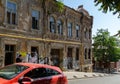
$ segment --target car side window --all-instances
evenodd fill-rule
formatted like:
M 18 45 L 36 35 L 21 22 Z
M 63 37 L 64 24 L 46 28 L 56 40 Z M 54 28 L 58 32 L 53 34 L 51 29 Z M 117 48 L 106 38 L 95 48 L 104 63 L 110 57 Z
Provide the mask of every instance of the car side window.
M 46 68 L 47 76 L 59 75 L 61 73 L 57 71 L 49 68 Z
M 29 77 L 33 79 L 37 78 L 46 77 L 46 69 L 44 68 L 37 68 L 35 69 L 34 69 L 30 71 L 23 76 L 28 77 Z

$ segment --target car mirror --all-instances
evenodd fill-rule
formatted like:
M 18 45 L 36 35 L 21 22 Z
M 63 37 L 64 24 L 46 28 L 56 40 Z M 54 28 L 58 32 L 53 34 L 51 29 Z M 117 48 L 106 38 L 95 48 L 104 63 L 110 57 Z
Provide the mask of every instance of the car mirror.
M 27 77 L 23 77 L 21 80 L 20 78 L 18 82 L 21 84 L 31 84 L 32 80 L 31 78 Z

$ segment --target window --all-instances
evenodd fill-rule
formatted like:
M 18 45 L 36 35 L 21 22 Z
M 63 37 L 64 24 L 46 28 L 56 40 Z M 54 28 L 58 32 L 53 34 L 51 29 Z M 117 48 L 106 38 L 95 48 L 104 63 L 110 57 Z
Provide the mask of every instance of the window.
M 88 58 L 91 59 L 91 49 L 89 49 L 88 54 Z
M 12 2 L 7 1 L 7 23 L 10 24 L 16 24 L 16 20 L 17 8 L 16 4 Z
M 24 77 L 29 77 L 34 79 L 37 78 L 46 77 L 46 69 L 44 68 L 38 68 L 34 69 L 25 74 Z M 38 74 L 39 73 L 41 74 Z
M 91 39 L 91 30 L 89 30 L 89 39 Z
M 32 10 L 32 28 L 34 29 L 38 29 L 39 25 L 39 11 L 35 10 Z
M 59 20 L 57 21 L 58 33 L 58 34 L 62 35 L 63 33 L 63 27 L 62 22 L 63 21 Z
M 19 65 L 15 64 L 17 65 L 13 64 L 15 65 L 11 65 L 1 68 L 0 71 L 0 77 L 6 79 L 11 79 L 15 77 L 22 72 L 28 68 L 30 67 Z
M 68 23 L 68 37 L 72 37 L 72 23 Z
M 79 32 L 80 28 L 79 25 L 76 25 L 76 37 L 79 37 Z
M 76 60 L 79 60 L 79 50 L 80 49 L 76 48 Z
M 49 68 L 37 68 L 35 69 L 34 69 L 25 74 L 24 77 L 29 77 L 33 79 L 45 77 L 57 75 L 61 74 L 57 71 Z M 40 74 L 39 75 L 39 73 L 40 73 Z
M 87 49 L 85 49 L 84 56 L 85 54 L 85 59 L 87 59 Z
M 49 25 L 50 23 L 50 32 L 55 33 L 56 33 L 55 25 L 55 21 L 53 17 L 50 17 L 49 23 L 50 21 Z
M 87 37 L 87 30 L 85 28 L 84 35 L 86 39 Z
M 47 76 L 52 76 L 61 74 L 57 71 L 49 68 L 46 68 Z

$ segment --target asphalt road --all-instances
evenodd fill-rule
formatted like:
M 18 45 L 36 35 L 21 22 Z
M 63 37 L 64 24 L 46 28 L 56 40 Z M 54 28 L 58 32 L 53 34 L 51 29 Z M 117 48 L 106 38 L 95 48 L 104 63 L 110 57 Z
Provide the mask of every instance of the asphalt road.
M 117 75 L 113 75 L 105 77 L 89 78 L 83 79 L 82 79 L 68 80 L 68 84 L 120 84 L 120 75 L 118 73 Z

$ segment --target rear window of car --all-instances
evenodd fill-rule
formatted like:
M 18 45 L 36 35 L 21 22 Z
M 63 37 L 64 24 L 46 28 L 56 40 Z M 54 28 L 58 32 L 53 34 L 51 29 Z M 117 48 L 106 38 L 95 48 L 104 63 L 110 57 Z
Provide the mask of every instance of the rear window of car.
M 15 77 L 22 72 L 28 68 L 29 68 L 29 67 L 21 65 L 14 64 L 12 65 L 6 66 L 2 68 L 0 68 L 0 78 L 9 79 L 11 79 Z

